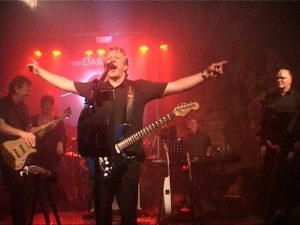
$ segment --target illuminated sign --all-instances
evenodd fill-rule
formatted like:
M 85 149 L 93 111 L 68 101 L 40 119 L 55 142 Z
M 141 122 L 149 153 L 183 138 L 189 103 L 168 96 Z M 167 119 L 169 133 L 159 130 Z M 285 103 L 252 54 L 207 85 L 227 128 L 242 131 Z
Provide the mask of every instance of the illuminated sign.
M 99 66 L 103 66 L 103 59 L 99 57 L 95 58 L 89 57 L 83 57 L 83 58 L 76 60 L 72 60 L 71 62 L 71 66 L 74 67 L 84 67 Z

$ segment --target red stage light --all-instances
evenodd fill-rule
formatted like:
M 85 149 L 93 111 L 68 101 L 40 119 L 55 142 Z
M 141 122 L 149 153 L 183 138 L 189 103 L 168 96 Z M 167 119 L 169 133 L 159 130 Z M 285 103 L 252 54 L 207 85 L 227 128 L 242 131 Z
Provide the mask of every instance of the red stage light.
M 182 165 L 181 167 L 181 171 L 188 171 L 189 170 L 189 166 L 187 165 Z
M 107 52 L 103 49 L 98 49 L 97 52 L 100 57 L 103 57 L 106 53 Z
M 142 54 L 146 54 L 149 50 L 148 46 L 147 45 L 143 45 L 139 47 L 139 49 Z
M 91 57 L 93 55 L 93 51 L 91 50 L 86 50 L 85 53 L 86 56 Z
M 42 52 L 40 50 L 36 50 L 35 52 L 34 50 L 34 56 L 40 58 L 42 56 Z
M 160 50 L 164 52 L 168 51 L 168 45 L 166 44 L 161 44 L 160 46 Z
M 56 57 L 61 56 L 62 52 L 59 50 L 53 50 L 52 53 L 54 57 Z

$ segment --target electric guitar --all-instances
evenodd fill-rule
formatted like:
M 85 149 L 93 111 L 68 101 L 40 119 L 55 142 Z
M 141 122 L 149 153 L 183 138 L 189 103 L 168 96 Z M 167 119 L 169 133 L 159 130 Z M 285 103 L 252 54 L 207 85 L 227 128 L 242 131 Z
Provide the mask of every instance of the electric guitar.
M 21 170 L 25 165 L 28 156 L 33 153 L 36 153 L 37 151 L 36 149 L 26 144 L 25 139 L 21 138 L 17 138 L 19 139 L 5 141 L 2 145 L 2 149 L 0 150 L 1 154 L 1 156 L 4 162 L 10 169 L 15 170 Z M 48 132 L 54 128 L 50 124 L 43 129 L 36 133 L 36 141 L 38 141 L 38 139 L 42 137 Z M 69 117 L 71 113 L 71 111 L 70 107 L 68 107 L 61 116 L 56 119 L 55 121 L 57 124 L 63 120 L 64 119 Z
M 173 112 L 172 112 L 161 118 L 152 123 L 141 130 L 135 133 L 115 144 L 116 155 L 108 157 L 99 157 L 99 163 L 102 171 L 103 176 L 108 178 L 115 172 L 117 168 L 125 164 L 126 159 L 131 156 L 127 156 L 124 150 L 128 147 L 156 130 L 161 126 L 166 124 L 174 118 L 179 116 L 183 117 L 188 114 L 192 110 L 197 110 L 199 107 L 199 103 L 195 102 L 184 103 L 174 108 Z

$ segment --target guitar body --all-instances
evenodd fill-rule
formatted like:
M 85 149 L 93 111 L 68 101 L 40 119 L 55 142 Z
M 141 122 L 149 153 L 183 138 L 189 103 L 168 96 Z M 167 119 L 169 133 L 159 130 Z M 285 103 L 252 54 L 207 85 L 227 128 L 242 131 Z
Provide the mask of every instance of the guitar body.
M 30 154 L 35 153 L 37 152 L 35 148 L 28 146 L 23 138 L 18 138 L 20 139 L 5 141 L 3 144 L 3 148 L 1 151 L 1 155 L 3 160 L 9 168 L 13 169 L 14 170 L 19 170 L 23 168 L 25 164 L 27 158 Z
M 112 155 L 114 156 L 99 157 L 99 161 L 101 169 L 102 169 L 103 177 L 105 178 L 109 178 L 113 175 L 119 174 L 120 175 L 126 168 L 126 163 L 129 158 L 130 160 L 130 157 L 126 156 L 126 153 L 124 152 L 121 153 L 117 148 L 117 145 L 115 145 L 115 149 L 117 154 Z M 130 126 L 131 125 L 127 123 L 123 123 L 125 124 L 122 124 L 116 129 L 115 134 L 115 139 L 116 141 L 120 141 L 123 139 L 123 135 Z
M 36 153 L 37 151 L 36 149 L 31 147 L 27 145 L 25 139 L 21 138 L 17 138 L 19 139 L 13 140 L 5 141 L 2 145 L 0 153 L 1 153 L 1 158 L 2 160 L 10 169 L 15 170 L 21 170 L 25 165 L 28 156 L 33 153 Z M 48 125 L 48 126 L 36 133 L 36 140 L 37 140 L 43 136 L 52 129 L 51 124 Z M 58 123 L 69 116 L 71 113 L 71 109 L 68 107 L 65 111 L 63 115 L 61 115 L 58 119 L 54 120 Z

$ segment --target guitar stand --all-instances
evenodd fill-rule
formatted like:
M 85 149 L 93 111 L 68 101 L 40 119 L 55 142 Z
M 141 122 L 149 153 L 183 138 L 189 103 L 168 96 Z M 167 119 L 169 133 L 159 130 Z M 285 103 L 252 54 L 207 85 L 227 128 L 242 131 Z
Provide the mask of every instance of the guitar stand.
M 160 200 L 158 215 L 156 220 L 156 224 L 158 225 L 162 225 L 168 223 L 170 219 L 170 217 L 172 213 L 172 205 L 171 196 L 170 177 L 170 167 L 169 150 L 165 142 L 163 142 L 163 146 L 166 154 L 167 160 L 167 164 L 168 176 L 164 178 L 164 182 L 161 194 L 161 202 Z
M 169 187 L 169 191 L 167 194 L 168 189 L 165 189 L 165 184 L 164 182 L 164 187 L 162 189 L 162 194 L 157 218 L 156 223 L 156 225 L 161 225 L 174 224 L 178 222 L 179 224 L 188 223 L 194 225 L 203 225 L 200 216 L 199 208 L 196 205 L 194 199 L 194 190 L 192 187 L 193 183 L 192 174 L 192 168 L 189 153 L 186 153 L 186 156 L 189 169 L 189 183 L 190 187 L 188 195 L 188 200 L 190 211 L 187 215 L 179 215 L 181 214 L 175 215 L 177 214 L 172 213 L 172 203 L 170 203 L 171 205 L 171 211 L 167 212 L 165 207 L 166 205 L 165 199 L 165 195 L 171 195 L 171 186 Z M 169 158 L 168 149 L 166 145 L 164 145 L 164 147 L 166 151 L 168 166 L 168 177 L 165 178 L 165 180 L 170 177 L 170 165 Z
M 50 189 L 49 184 L 51 182 L 56 182 L 57 178 L 55 174 L 51 173 L 50 171 L 38 166 L 30 166 L 28 167 L 26 166 L 23 171 L 19 172 L 22 177 L 24 173 L 29 174 L 29 173 L 33 174 L 37 176 L 37 180 L 35 188 L 33 197 L 33 201 L 30 220 L 30 224 L 33 224 L 33 220 L 36 206 L 36 201 L 38 197 L 39 199 L 46 225 L 50 225 L 50 220 L 49 215 L 46 208 L 44 196 L 45 196 L 50 204 L 51 209 L 55 217 L 57 225 L 61 225 L 61 223 L 57 210 L 55 201 L 54 201 L 52 193 Z M 43 195 L 41 189 L 45 189 L 46 193 Z

